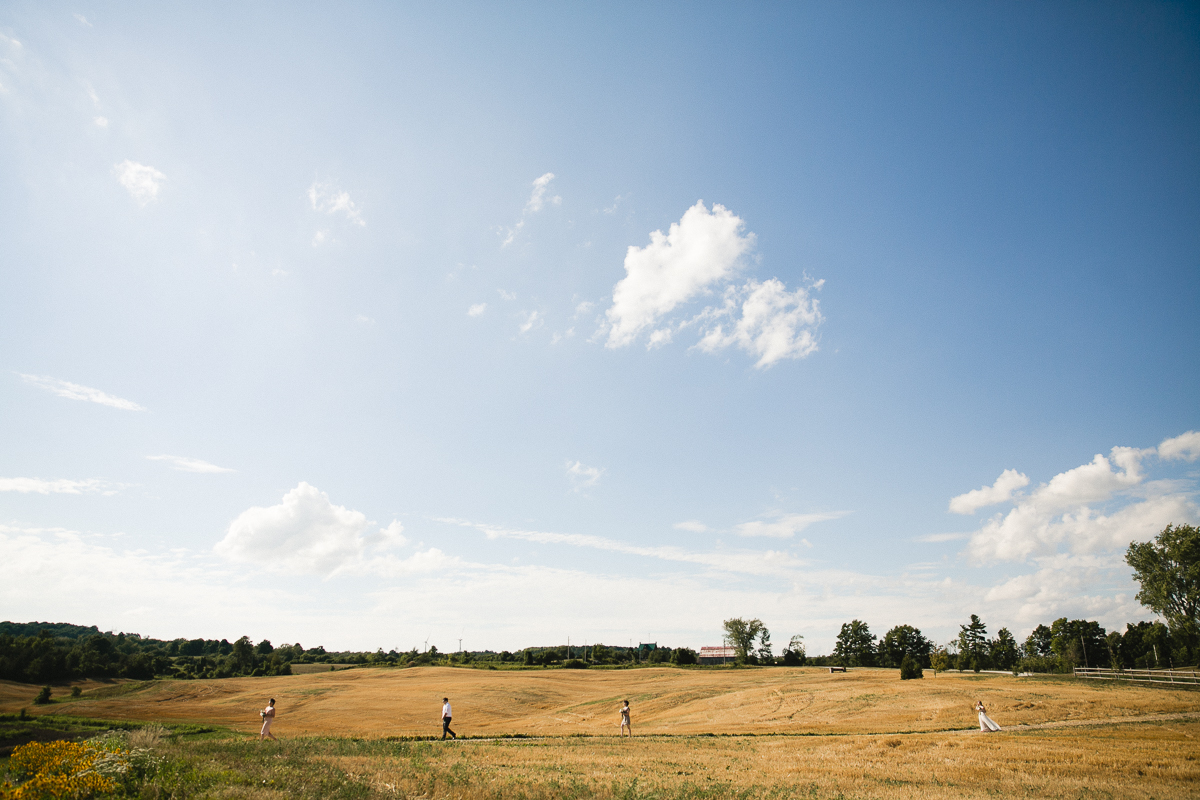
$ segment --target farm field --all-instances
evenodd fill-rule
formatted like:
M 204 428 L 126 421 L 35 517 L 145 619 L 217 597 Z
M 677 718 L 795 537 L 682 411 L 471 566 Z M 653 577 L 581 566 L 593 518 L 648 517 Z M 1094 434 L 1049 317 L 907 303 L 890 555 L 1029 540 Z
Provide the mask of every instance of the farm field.
M 59 687 L 45 712 L 108 719 L 212 724 L 247 733 L 258 731 L 258 711 L 270 696 L 277 699 L 276 731 L 282 735 L 421 736 L 440 734 L 441 697 L 452 697 L 456 731 L 474 736 L 519 735 L 536 736 L 606 735 L 617 731 L 619 701 L 630 699 L 637 734 L 872 734 L 943 731 L 976 727 L 973 703 L 981 698 L 999 723 L 1005 727 L 1200 711 L 1200 691 L 1078 681 L 1062 677 L 1015 678 L 1009 675 L 944 673 L 919 680 L 899 681 L 895 670 L 862 669 L 833 675 L 820 668 L 697 670 L 678 669 L 493 671 L 451 668 L 374 668 L 278 677 L 84 684 L 81 698 L 68 700 L 69 687 Z M 29 707 L 38 687 L 0 682 L 0 713 Z
M 223 739 L 163 742 L 163 754 L 188 767 L 177 774 L 219 776 L 178 797 L 646 798 L 785 797 L 957 798 L 982 796 L 1189 798 L 1200 783 L 1200 691 L 1076 682 L 1072 679 L 947 673 L 902 683 L 893 670 L 856 670 L 834 676 L 818 669 L 517 671 L 422 668 L 409 670 L 363 669 L 275 678 L 81 685 L 83 697 L 68 700 L 69 687 L 59 687 L 50 706 L 34 707 L 29 701 L 37 687 L 0 683 L 0 710 L 100 718 L 218 725 L 235 732 Z M 258 732 L 257 710 L 272 695 L 281 709 L 274 729 L 283 741 L 261 744 L 245 735 Z M 406 740 L 439 734 L 440 699 L 446 694 L 455 702 L 455 729 L 469 738 L 448 742 Z M 979 734 L 971 704 L 982 698 L 1005 731 Z M 634 739 L 617 739 L 617 704 L 627 696 L 633 707 Z

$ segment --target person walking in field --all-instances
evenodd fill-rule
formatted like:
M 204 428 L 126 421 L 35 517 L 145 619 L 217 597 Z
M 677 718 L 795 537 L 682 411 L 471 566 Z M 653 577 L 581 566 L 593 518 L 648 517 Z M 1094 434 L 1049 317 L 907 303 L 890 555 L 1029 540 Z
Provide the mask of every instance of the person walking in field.
M 274 741 L 278 739 L 271 733 L 270 729 L 276 712 L 275 707 L 276 699 L 270 698 L 268 706 L 259 713 L 263 723 L 260 733 L 260 742 L 267 737 Z
M 1001 730 L 1001 727 L 996 723 L 987 715 L 985 706 L 980 699 L 975 707 L 978 713 L 980 728 L 981 732 L 996 732 Z
M 443 698 L 442 719 L 443 729 L 442 740 L 445 740 L 447 734 L 456 739 L 457 737 L 454 731 L 450 729 L 452 717 L 452 710 L 450 702 L 448 698 Z
M 628 700 L 623 700 L 623 704 L 620 710 L 620 715 L 621 719 L 620 726 L 620 736 L 624 736 L 627 734 L 631 739 L 632 733 L 630 715 L 630 706 Z

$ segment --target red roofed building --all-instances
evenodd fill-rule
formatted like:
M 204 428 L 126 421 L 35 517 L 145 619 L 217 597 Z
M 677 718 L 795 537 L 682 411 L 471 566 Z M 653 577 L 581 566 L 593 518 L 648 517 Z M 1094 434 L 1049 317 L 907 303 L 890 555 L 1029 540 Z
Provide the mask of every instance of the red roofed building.
M 699 664 L 714 664 L 733 663 L 736 659 L 737 654 L 736 649 L 732 647 L 716 646 L 705 646 L 700 648 L 699 659 Z

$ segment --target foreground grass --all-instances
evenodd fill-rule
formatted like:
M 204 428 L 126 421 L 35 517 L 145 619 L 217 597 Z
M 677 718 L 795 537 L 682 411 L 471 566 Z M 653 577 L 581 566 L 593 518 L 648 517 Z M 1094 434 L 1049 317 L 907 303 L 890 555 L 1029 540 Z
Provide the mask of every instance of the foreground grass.
M 709 798 L 927 798 L 953 800 L 1000 795 L 1043 798 L 1193 798 L 1200 783 L 1200 724 L 1186 722 L 1177 724 L 1136 724 L 1064 730 L 1034 730 L 986 735 L 976 733 L 810 736 L 648 736 L 625 740 L 609 737 L 402 742 L 334 737 L 303 738 L 263 743 L 237 734 L 173 735 L 153 744 L 159 767 L 117 796 L 158 800 L 168 798 L 342 799 L 371 798 L 574 800 L 699 800 Z

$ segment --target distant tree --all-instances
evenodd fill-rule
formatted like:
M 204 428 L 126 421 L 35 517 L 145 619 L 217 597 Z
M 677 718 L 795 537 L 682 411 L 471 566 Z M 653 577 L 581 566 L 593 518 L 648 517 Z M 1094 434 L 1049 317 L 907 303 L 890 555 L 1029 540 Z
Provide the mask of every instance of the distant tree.
M 1017 662 L 1019 658 L 1018 646 L 1014 637 L 1007 628 L 1001 628 L 997 633 L 996 638 L 987 643 L 991 662 L 995 668 L 1005 670 L 1011 669 Z
M 755 640 L 760 640 L 760 650 L 765 636 L 765 645 L 769 653 L 770 646 L 770 633 L 760 619 L 745 620 L 740 618 L 732 618 L 724 621 L 723 626 L 727 638 L 736 651 L 738 663 L 749 663 L 754 655 Z
M 274 648 L 269 640 L 265 639 L 257 644 L 255 650 L 258 655 L 267 655 L 273 652 Z
M 875 662 L 875 636 L 871 634 L 867 623 L 856 619 L 851 622 L 843 624 L 835 644 L 834 656 L 843 666 L 873 666 Z
M 43 686 L 39 693 L 35 698 L 34 703 L 39 705 L 51 703 L 51 686 Z
M 782 652 L 784 666 L 801 666 L 806 662 L 807 658 L 802 635 L 798 634 L 791 637 L 789 643 Z
M 248 636 L 242 636 L 233 645 L 230 661 L 230 665 L 235 672 L 248 672 L 252 671 L 255 665 L 255 654 L 253 646 Z
M 1040 624 L 1033 629 L 1023 645 L 1024 656 L 1029 657 L 1047 657 L 1053 654 L 1052 646 L 1053 638 L 1051 630 L 1047 626 Z
M 525 649 L 523 652 L 523 665 L 530 666 L 534 665 L 534 660 L 533 653 L 531 649 Z
M 934 669 L 935 677 L 938 671 L 944 671 L 949 669 L 950 661 L 950 657 L 945 648 L 939 647 L 932 652 L 930 657 L 931 667 Z
M 671 655 L 671 661 L 678 665 L 694 665 L 698 663 L 698 657 L 696 652 L 690 648 L 682 647 L 674 650 Z
M 1189 525 L 1168 525 L 1150 542 L 1130 544 L 1125 559 L 1132 568 L 1141 588 L 1136 597 L 1141 604 L 1161 615 L 1167 622 L 1173 635 L 1181 639 L 1191 651 L 1193 659 L 1200 654 L 1196 652 L 1200 639 L 1200 528 Z
M 920 664 L 927 664 L 933 646 L 931 642 L 923 636 L 920 630 L 908 625 L 900 625 L 890 629 L 878 643 L 878 660 L 881 667 L 899 667 L 905 656 L 910 654 Z
M 759 637 L 759 642 L 756 654 L 758 661 L 763 664 L 771 664 L 774 660 L 772 649 L 770 632 L 764 627 Z
M 977 615 L 971 614 L 969 624 L 960 626 L 960 633 L 958 638 L 959 656 L 959 669 L 970 668 L 977 672 L 987 665 L 987 627 Z
M 1062 661 L 1064 669 L 1070 671 L 1070 666 L 1098 666 L 1108 662 L 1108 648 L 1105 630 L 1096 621 L 1072 620 L 1063 617 L 1053 622 L 1050 628 L 1052 637 L 1051 644 L 1052 652 Z

